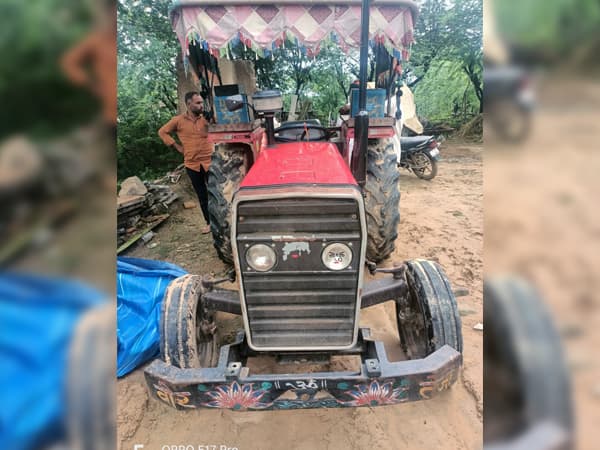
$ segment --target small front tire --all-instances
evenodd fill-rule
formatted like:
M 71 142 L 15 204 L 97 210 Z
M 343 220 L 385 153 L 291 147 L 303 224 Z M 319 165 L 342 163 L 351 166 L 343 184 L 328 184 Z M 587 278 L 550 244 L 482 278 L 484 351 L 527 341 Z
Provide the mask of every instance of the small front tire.
M 200 276 L 187 274 L 172 281 L 165 292 L 161 309 L 160 332 L 160 348 L 161 358 L 168 364 L 181 368 L 190 368 L 213 367 L 217 364 L 219 354 L 215 332 L 216 328 L 214 311 L 208 311 L 204 304 L 202 297 L 205 291 Z
M 463 343 L 460 317 L 456 301 L 449 282 L 442 268 L 435 262 L 424 260 L 414 260 L 406 262 L 406 277 L 408 288 L 408 298 L 398 300 L 396 304 L 397 312 L 397 321 L 401 344 L 408 357 L 412 359 L 419 359 L 427 356 L 447 344 L 462 354 Z
M 490 424 L 484 433 L 485 442 L 491 442 L 521 433 L 525 429 L 541 423 L 551 423 L 558 426 L 571 437 L 574 423 L 569 375 L 559 334 L 548 311 L 537 292 L 529 283 L 514 277 L 498 277 L 484 281 L 484 318 L 485 328 L 484 351 L 484 369 L 486 406 L 483 419 Z

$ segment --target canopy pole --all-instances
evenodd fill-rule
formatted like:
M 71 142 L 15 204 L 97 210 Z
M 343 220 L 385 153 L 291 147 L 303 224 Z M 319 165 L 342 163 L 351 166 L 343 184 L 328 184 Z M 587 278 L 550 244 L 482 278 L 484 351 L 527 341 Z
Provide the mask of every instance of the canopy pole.
M 360 46 L 359 95 L 359 111 L 355 119 L 355 149 L 353 150 L 351 162 L 351 170 L 358 184 L 362 187 L 366 184 L 366 179 L 367 155 L 368 140 L 369 116 L 366 110 L 366 93 L 368 62 L 369 28 L 369 22 L 370 0 L 363 0 L 361 14 L 361 39 Z

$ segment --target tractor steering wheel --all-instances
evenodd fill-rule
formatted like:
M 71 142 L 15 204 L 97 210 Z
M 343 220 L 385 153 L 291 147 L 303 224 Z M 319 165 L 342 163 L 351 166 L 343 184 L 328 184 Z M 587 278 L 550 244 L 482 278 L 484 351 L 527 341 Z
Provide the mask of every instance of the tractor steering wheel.
M 297 123 L 292 124 L 283 124 L 282 126 L 275 130 L 275 140 L 279 142 L 317 141 L 325 141 L 329 139 L 329 133 L 323 126 L 312 123 Z M 307 132 L 308 130 L 308 139 L 306 139 Z

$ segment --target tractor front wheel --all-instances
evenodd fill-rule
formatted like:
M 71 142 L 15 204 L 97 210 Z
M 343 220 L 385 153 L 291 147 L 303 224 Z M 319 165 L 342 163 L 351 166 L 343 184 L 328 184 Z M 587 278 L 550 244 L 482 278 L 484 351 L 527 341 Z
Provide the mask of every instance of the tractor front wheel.
M 573 436 L 573 414 L 569 374 L 559 334 L 546 307 L 536 290 L 528 282 L 508 276 L 489 279 L 484 282 L 484 319 L 485 327 L 484 352 L 485 356 L 483 372 L 486 380 L 484 391 L 486 402 L 484 418 L 491 425 L 486 428 L 484 435 L 486 442 L 502 441 L 508 437 L 512 440 L 521 433 L 524 428 L 532 428 L 541 423 L 549 423 L 560 428 L 569 440 Z
M 424 260 L 414 260 L 406 263 L 406 278 L 408 286 L 408 298 L 398 300 L 396 304 L 397 312 L 397 321 L 401 344 L 408 357 L 412 359 L 418 359 L 423 358 L 445 345 L 449 345 L 457 351 L 462 353 L 462 340 L 461 321 L 456 301 L 449 282 L 442 268 L 435 262 Z
M 379 262 L 387 257 L 394 251 L 400 217 L 399 210 L 400 197 L 399 184 L 399 172 L 397 168 L 397 158 L 392 139 L 369 140 L 368 151 L 366 183 L 364 187 L 368 235 L 367 248 L 367 259 L 374 262 Z
M 215 334 L 216 327 L 214 311 L 208 310 L 204 304 L 202 297 L 205 291 L 200 276 L 187 274 L 172 281 L 165 292 L 161 309 L 160 330 L 160 348 L 161 358 L 167 363 L 180 368 L 191 368 L 214 367 L 218 361 L 219 351 Z
M 210 226 L 213 238 L 213 243 L 219 257 L 228 267 L 233 267 L 233 259 L 230 235 L 231 231 L 231 205 L 233 196 L 238 189 L 249 168 L 248 146 L 243 144 L 220 144 L 215 147 L 208 176 L 208 186 Z

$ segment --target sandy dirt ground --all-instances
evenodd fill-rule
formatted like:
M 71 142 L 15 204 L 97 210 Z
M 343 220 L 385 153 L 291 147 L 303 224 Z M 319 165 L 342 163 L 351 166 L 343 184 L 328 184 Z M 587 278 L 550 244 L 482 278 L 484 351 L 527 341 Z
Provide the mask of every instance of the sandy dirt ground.
M 600 365 L 598 349 L 600 345 L 600 212 L 598 206 L 600 155 L 598 148 L 600 113 L 600 84 L 586 80 L 555 77 L 539 81 L 538 104 L 530 137 L 522 146 L 506 147 L 486 138 L 485 178 L 485 276 L 509 273 L 519 275 L 534 284 L 546 302 L 562 337 L 572 381 L 575 422 L 575 441 L 579 449 L 598 449 L 597 427 L 600 422 Z
M 136 444 L 143 444 L 145 450 L 161 449 L 166 445 L 209 445 L 233 447 L 243 450 L 263 449 L 436 449 L 477 449 L 482 447 L 482 359 L 483 333 L 472 328 L 475 324 L 482 321 L 483 222 L 482 145 L 446 141 L 442 148 L 442 157 L 437 178 L 430 182 L 420 180 L 406 171 L 401 172 L 401 221 L 395 254 L 382 265 L 413 258 L 426 258 L 438 261 L 444 268 L 454 286 L 468 289 L 469 295 L 458 298 L 463 327 L 464 343 L 464 370 L 461 378 L 452 389 L 432 400 L 384 407 L 284 411 L 234 412 L 227 410 L 212 410 L 176 411 L 148 395 L 141 368 L 118 381 L 118 432 L 120 449 L 131 449 Z M 159 230 L 155 240 L 160 245 L 152 249 L 140 246 L 132 250 L 128 255 L 174 262 L 192 273 L 212 273 L 217 276 L 223 273 L 224 267 L 217 258 L 209 236 L 199 234 L 200 210 L 194 209 L 177 211 Z M 400 353 L 393 304 L 387 303 L 363 311 L 360 325 L 369 327 L 375 337 L 382 340 L 392 355 Z M 183 180 L 178 186 L 185 200 L 193 199 L 193 193 Z M 220 316 L 222 320 L 231 321 L 230 317 Z

